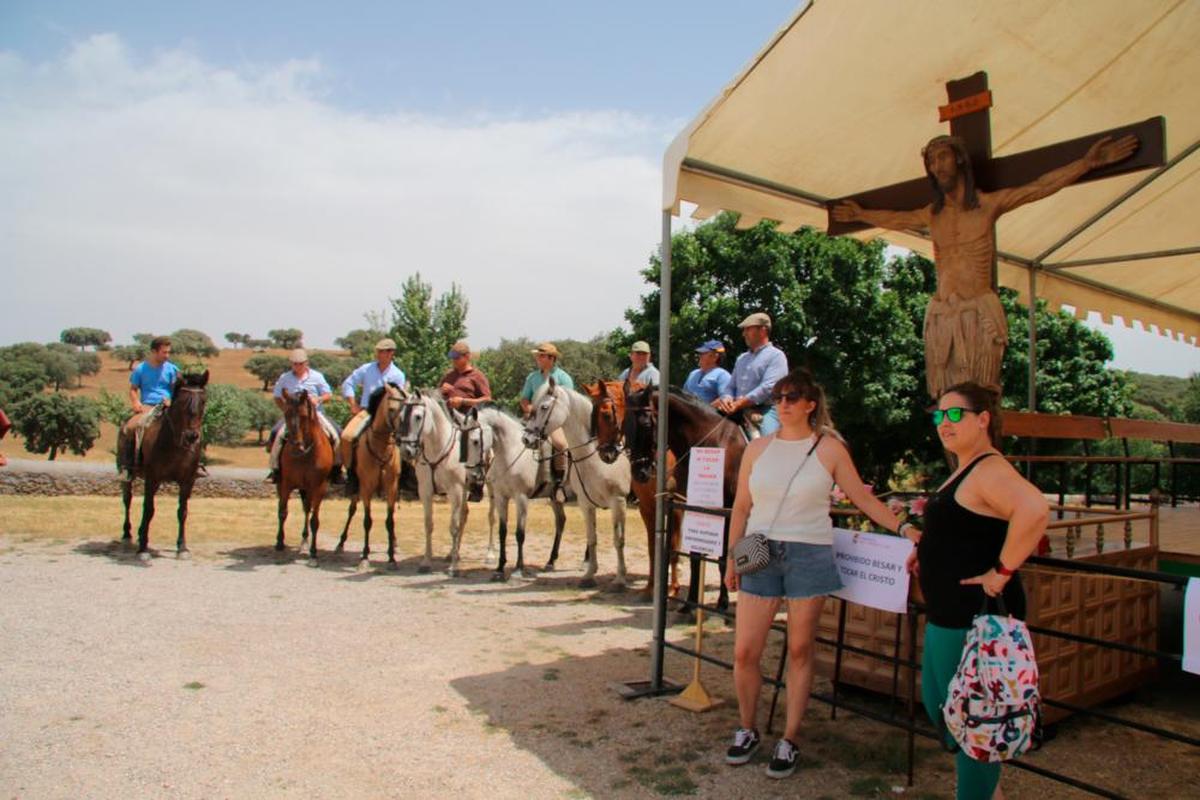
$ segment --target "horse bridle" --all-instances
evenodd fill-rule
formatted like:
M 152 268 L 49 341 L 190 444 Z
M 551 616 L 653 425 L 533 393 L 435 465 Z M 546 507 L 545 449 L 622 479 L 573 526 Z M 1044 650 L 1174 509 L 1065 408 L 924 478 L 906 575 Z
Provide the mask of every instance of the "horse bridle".
M 178 431 L 172 419 L 172 410 L 176 404 L 172 402 L 164 414 L 164 424 L 171 429 L 173 441 L 178 448 L 188 451 L 195 451 L 200 445 L 203 436 L 197 436 L 196 440 L 189 444 L 184 442 L 184 435 L 188 432 L 187 428 Z M 201 402 L 206 394 L 204 387 L 190 386 L 180 386 L 174 391 L 179 392 L 190 392 L 193 399 L 189 400 L 189 410 L 196 411 L 195 415 L 202 417 L 203 409 L 195 409 L 195 395 L 199 395 Z
M 535 429 L 532 431 L 536 437 L 539 444 L 546 441 L 548 437 L 547 430 L 551 415 L 558 402 L 559 398 L 556 391 L 550 391 L 550 405 L 544 406 L 546 410 L 542 422 L 540 429 Z M 535 420 L 541 414 L 542 408 L 540 405 L 538 409 L 535 413 Z
M 593 405 L 591 428 L 592 439 L 599 440 L 599 422 L 603 413 L 602 408 L 606 403 L 610 406 L 607 414 L 611 422 L 611 429 L 618 432 L 617 441 L 599 444 L 597 450 L 601 458 L 606 463 L 613 463 L 623 449 L 624 431 L 618 422 L 616 410 L 616 401 L 612 396 L 609 385 L 603 381 L 599 381 L 603 393 L 599 401 Z
M 384 412 L 385 426 L 392 435 L 387 438 L 387 446 L 382 457 L 375 451 L 372 442 L 371 430 L 366 431 L 366 447 L 371 456 L 382 466 L 390 460 L 392 449 L 395 445 L 395 440 L 401 419 L 401 414 L 405 401 L 403 397 L 395 397 L 385 389 L 385 395 L 381 402 L 387 402 L 387 408 Z M 392 407 L 394 401 L 399 401 L 397 408 L 393 412 Z M 381 409 L 377 408 L 376 413 Z
M 423 431 L 428 415 L 427 399 L 419 394 L 404 400 L 400 425 L 396 438 L 399 443 L 416 452 L 421 463 L 428 465 L 432 469 L 436 469 L 448 456 L 453 448 L 454 443 L 453 426 L 445 448 L 438 458 L 431 462 L 424 452 Z M 412 413 L 418 405 L 426 406 L 426 414 L 422 416 L 414 434 L 411 429 L 411 423 Z

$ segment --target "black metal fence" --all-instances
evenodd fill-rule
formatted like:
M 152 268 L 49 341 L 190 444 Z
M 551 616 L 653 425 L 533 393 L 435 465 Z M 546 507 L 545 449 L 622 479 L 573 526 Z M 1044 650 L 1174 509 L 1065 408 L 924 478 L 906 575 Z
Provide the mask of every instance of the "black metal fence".
M 916 736 L 937 741 L 938 735 L 931 725 L 920 722 L 916 710 L 916 680 L 921 667 L 916 654 L 918 620 L 925 610 L 923 604 L 912 602 L 897 624 L 893 652 L 877 652 L 845 643 L 847 601 L 840 600 L 836 639 L 818 636 L 817 643 L 834 648 L 835 661 L 831 693 L 812 691 L 810 697 L 829 706 L 834 720 L 839 708 L 906 732 L 908 785 L 913 784 Z M 843 653 L 852 653 L 893 665 L 889 714 L 839 697 Z M 657 674 L 651 676 L 650 693 L 667 691 L 663 673 L 663 651 L 670 650 L 732 671 L 733 664 L 685 645 L 666 641 L 665 626 L 668 559 L 663 558 L 655 587 L 663 596 L 657 605 L 661 618 L 656 620 L 653 647 L 658 649 Z M 1031 556 L 1026 563 L 1045 567 L 1119 579 L 1147 581 L 1183 589 L 1188 578 L 1176 575 L 1058 558 Z M 1043 696 L 1042 704 L 1200 749 L 1200 739 L 1180 732 L 1125 719 L 1117 715 Z M 1029 626 L 1034 633 L 1078 643 L 1127 652 L 1156 659 L 1162 669 L 1181 670 L 1183 654 L 1149 649 L 1038 626 Z M 1010 767 L 1027 771 L 1102 797 L 1123 800 L 1127 797 L 1118 789 L 1104 787 L 1018 758 L 1005 763 Z M 776 621 L 771 628 L 783 636 L 778 666 L 774 676 L 763 674 L 764 682 L 775 688 L 766 730 L 771 729 L 786 662 L 786 626 Z M 673 509 L 725 516 L 728 526 L 729 510 L 698 507 L 668 499 L 668 516 Z M 679 599 L 675 601 L 684 609 L 702 608 L 705 614 L 717 615 L 732 621 L 733 615 L 712 605 Z M 900 699 L 898 692 L 902 671 L 907 687 L 903 716 L 897 713 Z M 902 650 L 901 623 L 908 629 L 907 647 Z M 719 565 L 723 559 L 701 556 L 705 561 Z M 690 554 L 677 552 L 673 555 L 696 558 Z

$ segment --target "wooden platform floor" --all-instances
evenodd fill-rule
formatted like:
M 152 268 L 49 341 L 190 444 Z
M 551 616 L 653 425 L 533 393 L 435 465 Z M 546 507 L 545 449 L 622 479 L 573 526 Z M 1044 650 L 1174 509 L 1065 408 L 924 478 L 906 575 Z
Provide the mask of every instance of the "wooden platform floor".
M 1192 504 L 1172 508 L 1168 505 L 1159 508 L 1159 533 L 1160 551 L 1164 553 L 1177 553 L 1200 558 L 1200 506 Z

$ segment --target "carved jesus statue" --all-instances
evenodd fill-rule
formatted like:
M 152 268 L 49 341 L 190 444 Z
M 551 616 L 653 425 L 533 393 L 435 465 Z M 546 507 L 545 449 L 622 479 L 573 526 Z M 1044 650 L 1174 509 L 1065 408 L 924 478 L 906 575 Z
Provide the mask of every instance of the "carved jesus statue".
M 999 391 L 1001 363 L 1008 336 L 1004 312 L 990 280 L 996 247 L 994 222 L 1003 214 L 1029 202 L 1049 196 L 1080 179 L 1088 171 L 1129 158 L 1138 146 L 1137 136 L 1128 135 L 1114 141 L 1110 136 L 1097 140 L 1081 159 L 1051 171 L 1023 186 L 990 192 L 976 190 L 972 166 L 962 139 L 952 136 L 936 136 L 922 150 L 926 173 L 934 189 L 934 200 L 929 205 L 910 211 L 864 209 L 852 200 L 839 203 L 832 210 L 834 221 L 859 222 L 894 230 L 930 230 L 938 285 L 925 313 L 924 330 L 927 390 L 936 399 L 946 388 L 969 379 Z

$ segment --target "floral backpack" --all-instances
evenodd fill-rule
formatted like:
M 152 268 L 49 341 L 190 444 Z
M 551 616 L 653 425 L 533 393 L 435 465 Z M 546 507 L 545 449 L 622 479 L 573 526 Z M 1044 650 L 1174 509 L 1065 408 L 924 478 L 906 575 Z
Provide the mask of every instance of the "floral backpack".
M 997 762 L 1014 758 L 1034 747 L 1040 709 L 1039 674 L 1030 634 L 1024 622 L 1007 615 L 981 613 L 974 618 L 973 625 L 967 634 L 960 663 L 949 685 L 947 700 L 943 708 L 943 719 L 954 741 L 972 759 L 983 762 Z

